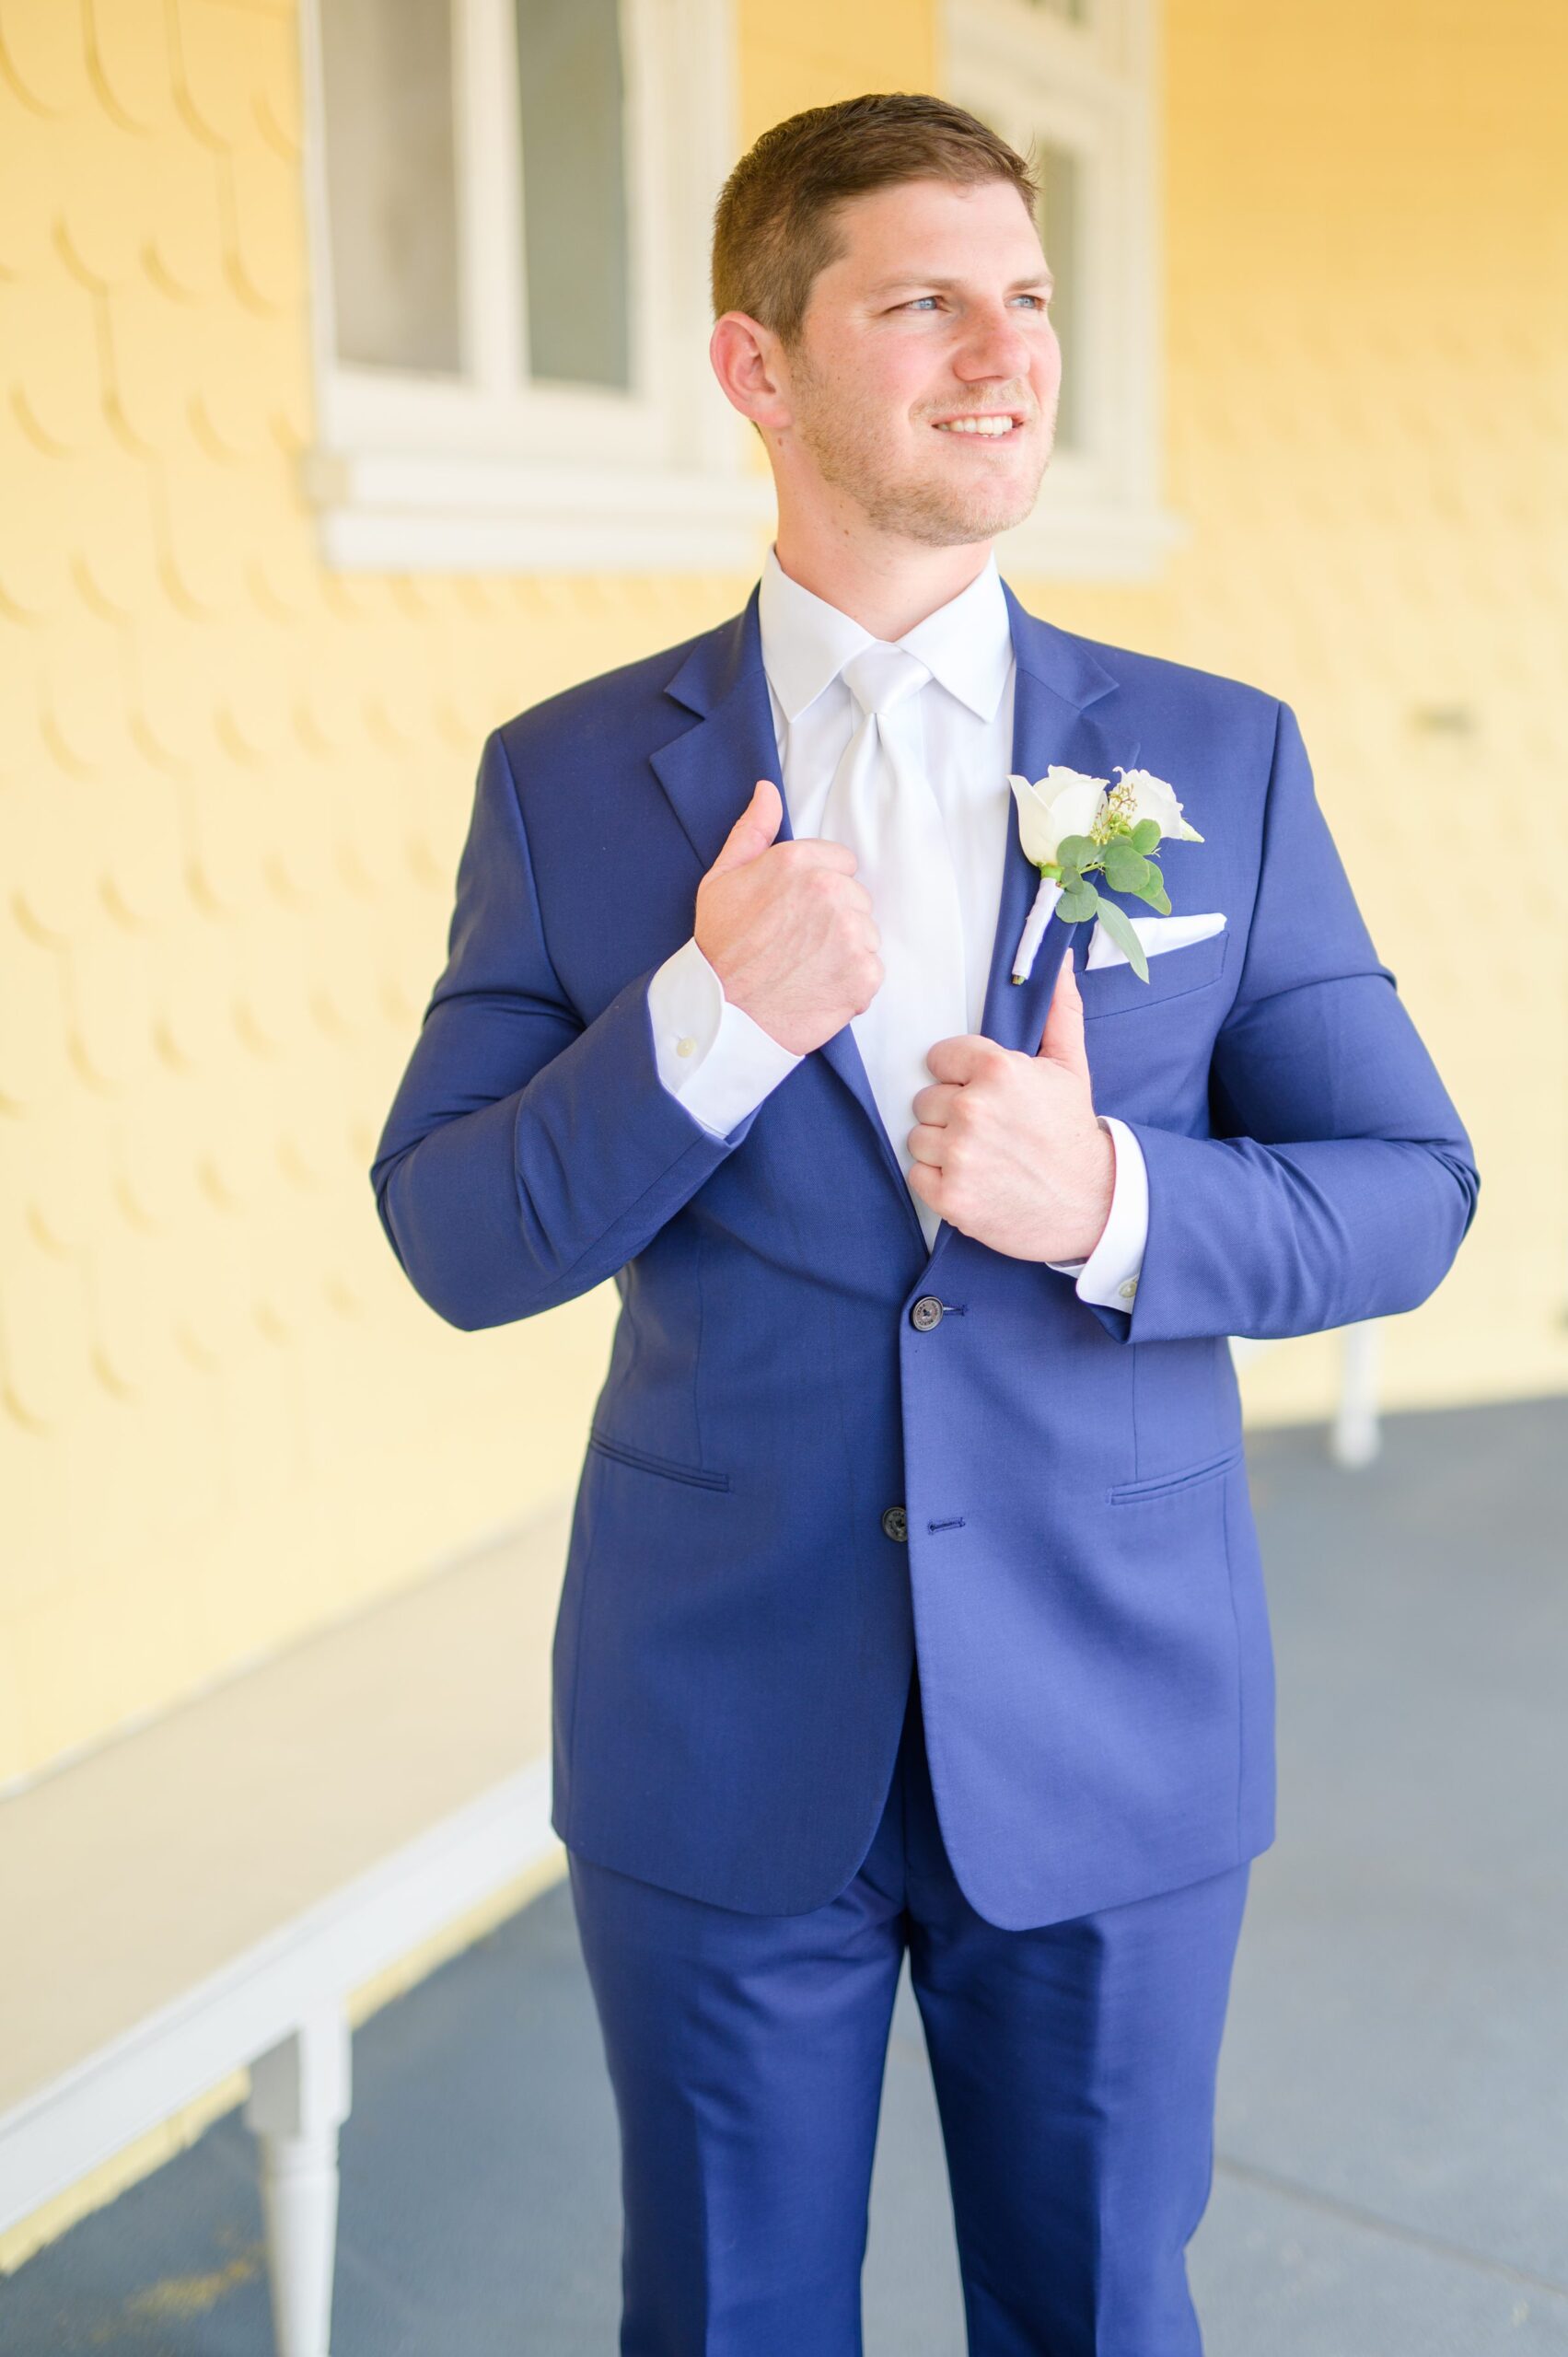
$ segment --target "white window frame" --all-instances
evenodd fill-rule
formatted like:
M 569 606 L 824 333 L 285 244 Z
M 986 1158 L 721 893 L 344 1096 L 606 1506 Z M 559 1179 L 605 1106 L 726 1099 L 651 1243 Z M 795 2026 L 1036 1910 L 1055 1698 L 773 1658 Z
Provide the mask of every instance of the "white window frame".
M 344 571 L 735 571 L 755 567 L 773 515 L 772 479 L 749 464 L 749 429 L 720 391 L 706 356 L 711 326 L 707 268 L 714 202 L 738 152 L 733 0 L 621 0 L 625 75 L 633 390 L 531 384 L 526 379 L 526 315 L 514 18 L 511 0 L 451 0 L 462 377 L 353 365 L 336 356 L 319 0 L 303 0 L 300 17 L 317 430 L 301 469 L 327 564 Z
M 1146 579 L 1156 575 L 1167 552 L 1188 538 L 1186 527 L 1163 508 L 1160 496 L 1161 336 L 1158 301 L 1156 0 L 1090 0 L 1082 26 L 1022 0 L 943 0 L 944 92 L 993 122 L 1025 152 L 1032 135 L 1069 149 L 1080 162 L 1079 277 L 1074 288 L 1075 341 L 1063 364 L 1073 373 L 1083 445 L 1054 451 L 1031 516 L 995 540 L 999 564 L 1050 578 Z

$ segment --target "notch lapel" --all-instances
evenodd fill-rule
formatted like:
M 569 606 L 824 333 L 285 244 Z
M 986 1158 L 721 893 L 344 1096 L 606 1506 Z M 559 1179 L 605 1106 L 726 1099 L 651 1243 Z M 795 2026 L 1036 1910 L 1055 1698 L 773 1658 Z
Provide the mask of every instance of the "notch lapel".
M 784 809 L 776 841 L 794 841 L 761 646 L 758 586 L 741 614 L 699 642 L 665 691 L 703 716 L 699 723 L 649 758 L 705 873 L 749 799 L 757 779 L 767 775 L 779 788 Z M 880 1115 L 852 1028 L 847 1023 L 817 1051 L 846 1087 L 870 1125 L 923 1253 L 925 1238 L 900 1163 Z

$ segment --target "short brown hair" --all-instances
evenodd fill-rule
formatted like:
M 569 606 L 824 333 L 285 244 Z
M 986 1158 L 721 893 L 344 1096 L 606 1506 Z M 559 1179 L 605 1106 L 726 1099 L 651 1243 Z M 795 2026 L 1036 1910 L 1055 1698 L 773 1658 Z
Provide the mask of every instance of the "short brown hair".
M 799 339 L 814 279 L 846 250 L 835 215 L 846 199 L 910 180 L 935 178 L 963 185 L 1002 179 L 1015 185 L 1032 219 L 1038 211 L 1039 187 L 1029 164 L 990 127 L 961 108 L 935 95 L 874 92 L 796 113 L 765 131 L 730 173 L 715 207 L 710 284 L 714 317 L 738 309 L 772 331 L 788 349 Z

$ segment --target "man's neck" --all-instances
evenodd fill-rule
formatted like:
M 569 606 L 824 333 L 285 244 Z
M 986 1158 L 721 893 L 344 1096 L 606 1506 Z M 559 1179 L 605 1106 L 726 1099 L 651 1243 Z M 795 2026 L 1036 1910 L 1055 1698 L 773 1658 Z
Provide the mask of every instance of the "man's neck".
M 989 540 L 953 546 L 924 548 L 908 541 L 871 543 L 834 540 L 789 528 L 782 519 L 773 548 L 780 567 L 790 579 L 850 617 L 878 640 L 893 644 L 970 586 L 985 568 L 993 553 Z

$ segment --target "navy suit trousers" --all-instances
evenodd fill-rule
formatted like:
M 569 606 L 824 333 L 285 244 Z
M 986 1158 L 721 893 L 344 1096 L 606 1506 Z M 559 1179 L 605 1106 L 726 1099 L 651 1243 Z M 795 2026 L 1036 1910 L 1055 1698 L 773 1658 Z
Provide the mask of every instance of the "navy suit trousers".
M 1201 2357 L 1184 2256 L 1211 2189 L 1215 2073 L 1249 1864 L 1140 1900 L 1037 1928 L 1000 1929 L 977 1913 L 957 1884 L 941 1836 L 927 1768 L 916 1676 L 886 1807 L 862 1866 L 833 1899 L 803 1914 L 761 1916 L 710 1905 L 568 1854 L 573 1898 L 620 2119 L 624 2216 L 621 2357 L 858 2357 L 868 2196 L 890 2017 L 905 1947 L 927 2041 L 948 2167 L 971 2357 Z

